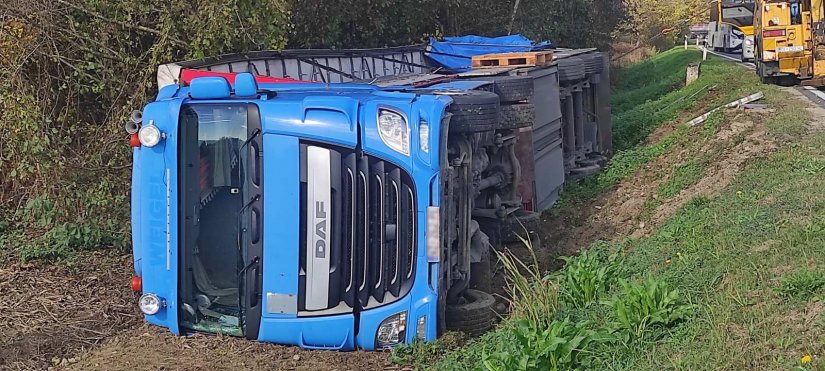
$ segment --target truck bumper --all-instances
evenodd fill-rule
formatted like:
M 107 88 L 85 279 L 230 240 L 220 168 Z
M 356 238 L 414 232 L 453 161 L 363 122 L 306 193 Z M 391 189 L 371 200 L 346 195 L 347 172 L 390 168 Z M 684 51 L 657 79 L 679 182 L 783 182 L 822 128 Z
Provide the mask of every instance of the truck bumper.
M 264 317 L 261 322 L 258 341 L 299 346 L 306 349 L 341 350 L 373 350 L 377 349 L 376 336 L 379 328 L 384 320 L 399 313 L 405 312 L 407 321 L 404 337 L 404 343 L 410 343 L 417 338 L 424 341 L 435 340 L 437 335 L 436 304 L 436 297 L 433 292 L 414 301 L 411 294 L 394 303 L 358 314 L 359 320 L 357 326 L 355 314 L 351 314 L 317 317 L 286 317 L 280 318 Z M 417 333 L 423 330 L 423 334 Z

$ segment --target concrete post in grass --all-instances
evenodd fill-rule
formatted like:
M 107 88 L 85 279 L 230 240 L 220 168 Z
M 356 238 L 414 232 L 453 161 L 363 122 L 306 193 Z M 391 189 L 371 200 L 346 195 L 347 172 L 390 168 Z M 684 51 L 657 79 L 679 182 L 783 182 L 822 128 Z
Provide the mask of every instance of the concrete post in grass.
M 700 72 L 700 64 L 698 63 L 690 63 L 687 67 L 686 82 L 686 86 L 690 85 L 692 83 L 698 79 Z
M 703 61 L 706 61 L 707 59 L 708 50 L 706 45 L 702 47 L 703 51 Z

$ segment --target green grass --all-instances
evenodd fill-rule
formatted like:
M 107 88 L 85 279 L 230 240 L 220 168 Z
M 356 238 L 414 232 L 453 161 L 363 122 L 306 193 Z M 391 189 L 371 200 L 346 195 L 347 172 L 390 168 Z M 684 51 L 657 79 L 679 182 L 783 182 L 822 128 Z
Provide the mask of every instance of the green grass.
M 567 185 L 556 210 L 561 210 L 590 200 L 609 191 L 620 182 L 635 173 L 646 164 L 676 147 L 689 147 L 697 142 L 697 137 L 713 135 L 718 124 L 726 119 L 725 113 L 713 114 L 702 126 L 701 133 L 686 127 L 682 124 L 709 110 L 758 91 L 763 91 L 766 95 L 765 102 L 779 104 L 785 99 L 777 87 L 761 85 L 757 78 L 739 66 L 717 58 L 712 58 L 702 63 L 700 78 L 688 86 L 683 86 L 687 64 L 701 60 L 700 52 L 693 50 L 672 49 L 620 72 L 612 100 L 615 154 L 604 171 L 571 185 Z M 700 178 L 706 164 L 700 162 L 688 165 L 675 176 L 680 178 L 663 190 L 669 194 L 692 184 Z M 670 123 L 675 124 L 675 129 L 652 143 L 648 138 L 658 127 Z
M 592 280 L 592 268 L 582 262 L 554 275 L 562 299 L 554 310 L 544 310 L 551 325 L 568 319 L 576 326 L 564 329 L 570 333 L 588 332 L 587 350 L 564 367 L 587 369 L 636 370 L 825 369 L 825 303 L 821 295 L 825 282 L 825 131 L 810 132 L 805 124 L 811 115 L 800 102 L 776 87 L 760 85 L 752 74 L 729 63 L 713 59 L 704 64 L 699 86 L 714 81 L 718 89 L 694 95 L 693 87 L 671 90 L 669 80 L 661 77 L 669 72 L 681 75 L 680 66 L 696 57 L 696 52 L 670 51 L 623 73 L 621 78 L 642 77 L 645 70 L 662 81 L 647 87 L 637 82 L 624 82 L 617 87 L 615 124 L 622 148 L 605 171 L 569 189 L 559 213 L 600 196 L 654 160 L 668 159 L 669 168 L 647 170 L 667 179 L 658 186 L 659 199 L 671 198 L 704 177 L 715 157 L 746 139 L 738 136 L 703 153 L 696 152 L 732 120 L 750 120 L 764 124 L 779 148 L 765 157 L 751 159 L 733 181 L 718 194 L 694 198 L 645 237 L 620 237 L 612 242 L 598 242 L 590 250 L 602 258 L 620 253 L 622 265 L 615 275 L 627 285 L 614 284 L 610 290 L 587 289 L 582 301 L 571 305 L 563 292 L 576 288 L 576 282 L 586 282 L 589 288 L 600 286 L 601 279 Z M 491 333 L 460 346 L 428 345 L 404 348 L 405 359 L 396 361 L 422 369 L 491 369 L 491 354 L 506 352 L 532 360 L 552 358 L 552 352 L 541 352 L 519 344 L 518 318 L 512 318 Z M 775 113 L 739 116 L 732 112 L 715 115 L 701 128 L 679 127 L 651 144 L 645 138 L 663 123 L 686 121 L 705 109 L 756 91 L 765 91 L 764 102 L 777 109 Z M 529 334 L 539 334 L 551 327 L 546 325 L 533 328 Z M 630 336 L 627 330 L 643 324 L 645 329 Z M 813 361 L 802 366 L 800 358 L 811 354 Z M 558 278 L 567 274 L 583 274 L 572 280 Z M 617 300 L 622 300 L 625 314 L 619 313 Z M 648 118 L 642 114 L 659 111 L 664 113 Z M 577 266 L 591 276 L 571 270 Z M 565 343 L 576 336 L 560 336 Z M 645 326 L 656 317 L 656 326 Z M 681 152 L 689 154 L 677 160 Z

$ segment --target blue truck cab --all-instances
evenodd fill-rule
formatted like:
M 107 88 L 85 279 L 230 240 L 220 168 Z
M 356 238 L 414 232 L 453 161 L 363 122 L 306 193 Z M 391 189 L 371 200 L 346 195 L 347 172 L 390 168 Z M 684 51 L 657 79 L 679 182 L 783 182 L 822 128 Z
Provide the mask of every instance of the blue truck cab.
M 258 83 L 251 73 L 240 73 L 232 84 L 224 77 L 197 77 L 187 86 L 180 84 L 163 87 L 154 101 L 146 105 L 129 132 L 139 139 L 133 154 L 132 215 L 134 266 L 138 279 L 139 305 L 147 321 L 181 335 L 194 332 L 219 333 L 311 349 L 371 350 L 419 340 L 431 341 L 453 320 L 479 327 L 492 326 L 492 295 L 471 288 L 470 272 L 488 253 L 489 244 L 471 214 L 482 173 L 473 162 L 492 142 L 499 101 L 495 93 L 455 89 L 388 89 L 366 84 Z

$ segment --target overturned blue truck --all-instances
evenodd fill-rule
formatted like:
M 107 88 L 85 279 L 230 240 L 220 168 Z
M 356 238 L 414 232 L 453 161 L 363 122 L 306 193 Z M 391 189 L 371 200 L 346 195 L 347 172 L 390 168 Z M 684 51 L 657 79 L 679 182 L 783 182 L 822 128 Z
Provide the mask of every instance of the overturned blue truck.
M 536 229 L 540 212 L 553 206 L 565 182 L 598 171 L 612 151 L 607 56 L 594 50 L 554 49 L 555 61 L 539 66 L 506 66 L 482 68 L 447 68 L 437 64 L 439 57 L 470 58 L 429 46 L 362 50 L 315 50 L 255 52 L 161 65 L 158 72 L 159 95 L 126 124 L 133 144 L 132 219 L 135 276 L 131 286 L 140 293 L 139 306 L 148 321 L 178 334 L 197 332 L 219 333 L 311 349 L 370 350 L 434 339 L 446 329 L 479 335 L 496 324 L 495 299 L 491 294 L 494 249 Z

